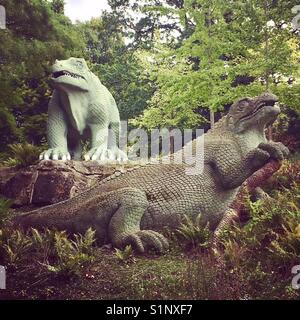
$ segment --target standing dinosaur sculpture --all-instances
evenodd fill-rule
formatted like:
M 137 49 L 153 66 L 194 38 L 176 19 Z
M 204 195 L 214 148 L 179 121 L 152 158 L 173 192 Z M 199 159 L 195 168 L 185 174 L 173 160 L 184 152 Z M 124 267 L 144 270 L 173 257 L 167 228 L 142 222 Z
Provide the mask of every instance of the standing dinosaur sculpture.
M 290 152 L 282 143 L 267 141 L 264 133 L 265 127 L 273 122 L 280 112 L 280 108 L 276 105 L 277 98 L 269 92 L 255 98 L 245 98 L 238 101 L 231 106 L 229 113 L 218 122 L 213 129 L 204 135 L 204 171 L 196 175 L 186 175 L 187 164 L 151 164 L 129 169 L 124 172 L 118 172 L 103 181 L 97 186 L 69 200 L 24 214 L 15 218 L 15 223 L 24 227 L 53 227 L 67 230 L 71 232 L 83 232 L 90 227 L 95 229 L 99 243 L 111 242 L 115 247 L 123 247 L 130 244 L 139 252 L 154 248 L 161 252 L 168 248 L 168 242 L 159 231 L 165 227 L 177 228 L 180 224 L 184 215 L 195 217 L 201 212 L 204 225 L 207 221 L 212 229 L 216 229 L 222 220 L 224 214 L 235 198 L 240 187 L 245 180 L 271 160 L 281 160 Z
M 67 160 L 73 158 L 78 161 L 81 157 L 82 149 L 82 139 L 91 139 L 91 148 L 84 156 L 84 160 L 117 160 L 121 162 L 127 160 L 125 153 L 118 148 L 118 142 L 120 126 L 120 121 L 119 112 L 115 101 L 113 97 L 106 87 L 101 83 L 97 76 L 90 71 L 84 59 L 75 58 L 71 58 L 67 60 L 57 60 L 53 66 L 53 71 L 51 79 L 55 89 L 52 97 L 49 103 L 48 114 L 48 124 L 47 128 L 49 149 L 41 154 L 40 159 Z M 110 130 L 111 135 L 110 140 L 108 134 Z

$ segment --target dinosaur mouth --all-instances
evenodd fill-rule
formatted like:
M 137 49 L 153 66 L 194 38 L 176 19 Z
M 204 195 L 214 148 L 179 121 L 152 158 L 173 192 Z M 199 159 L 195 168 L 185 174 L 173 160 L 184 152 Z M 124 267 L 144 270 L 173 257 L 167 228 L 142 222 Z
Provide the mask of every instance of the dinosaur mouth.
M 55 79 L 59 78 L 63 76 L 67 76 L 77 79 L 86 79 L 83 76 L 76 74 L 73 73 L 68 71 L 63 70 L 63 71 L 54 72 L 52 75 L 53 78 Z
M 279 101 L 271 99 L 273 100 L 267 100 L 260 102 L 252 113 L 245 116 L 240 119 L 243 120 L 247 120 L 257 115 L 260 111 L 266 107 L 269 107 L 274 108 L 274 111 L 279 109 L 278 108 L 277 103 Z
M 258 104 L 257 109 L 258 110 L 264 107 L 270 106 L 271 107 L 275 106 L 275 105 L 277 102 L 277 100 L 268 100 L 264 101 Z
M 267 101 L 260 102 L 253 113 L 252 112 L 251 116 L 255 116 L 258 113 L 263 109 L 267 107 L 275 108 L 274 109 L 274 111 L 276 106 L 277 108 L 277 102 L 279 101 L 275 100 L 265 100 Z

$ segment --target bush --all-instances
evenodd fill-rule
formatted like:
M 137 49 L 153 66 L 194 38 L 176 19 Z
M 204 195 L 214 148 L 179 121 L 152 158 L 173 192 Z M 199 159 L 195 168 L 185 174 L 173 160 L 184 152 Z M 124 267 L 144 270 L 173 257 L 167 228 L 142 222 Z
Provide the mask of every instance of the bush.
M 177 237 L 180 242 L 187 247 L 191 247 L 194 248 L 198 247 L 207 248 L 209 243 L 209 240 L 211 236 L 211 232 L 208 224 L 204 226 L 201 218 L 201 214 L 199 214 L 195 220 L 186 215 L 185 215 L 180 227 L 176 231 Z
M 133 258 L 133 250 L 131 246 L 132 245 L 128 245 L 123 249 L 125 250 L 121 250 L 116 248 L 115 251 L 115 256 L 117 257 L 118 261 L 122 262 L 126 262 Z
M 17 144 L 9 145 L 10 155 L 10 157 L 6 160 L 2 162 L 2 165 L 5 166 L 12 167 L 10 166 L 25 167 L 35 164 L 38 161 L 41 150 L 39 147 L 26 143 L 22 143 L 24 144 Z
M 84 236 L 80 235 L 74 235 L 75 240 L 70 240 L 67 235 L 65 231 L 59 232 L 55 232 L 54 237 L 54 251 L 56 255 L 55 263 L 49 264 L 45 264 L 47 270 L 54 273 L 59 275 L 68 277 L 76 275 L 79 275 L 81 269 L 85 264 L 93 261 L 93 251 L 92 247 L 95 241 L 95 233 L 92 229 L 88 229 Z
M 15 230 L 8 234 L 8 230 L 0 230 L 0 234 L 1 238 L 0 243 L 1 243 L 5 253 L 6 259 L 7 260 L 9 265 L 15 266 L 16 264 L 21 262 L 25 259 L 27 254 L 30 250 L 32 245 L 32 242 L 30 237 L 19 230 Z
M 221 234 L 224 250 L 224 259 L 227 267 L 233 270 L 240 269 L 249 289 L 250 295 L 254 297 L 267 298 L 271 297 L 276 298 L 294 298 L 297 293 L 291 291 L 291 268 L 300 262 L 300 184 L 293 183 L 291 189 L 284 189 L 275 193 L 274 198 L 267 199 L 253 203 L 249 200 L 247 207 L 250 213 L 251 219 L 245 226 L 230 226 Z
M 294 183 L 299 184 L 300 186 L 300 162 L 298 159 L 294 159 L 290 161 L 287 160 L 283 161 L 281 168 L 270 178 L 266 186 L 266 190 L 273 193 L 277 190 L 283 190 L 287 188 L 291 188 Z
M 9 210 L 11 206 L 13 203 L 13 201 L 8 199 L 2 198 L 0 198 L 0 228 L 3 227 L 9 218 Z
M 93 261 L 93 254 L 94 250 L 93 245 L 95 241 L 95 231 L 88 229 L 84 235 L 74 235 L 74 240 L 70 239 L 65 231 L 58 231 L 46 229 L 42 234 L 37 230 L 32 228 L 30 232 L 25 233 L 20 230 L 11 230 L 8 228 L 0 229 L 0 252 L 2 257 L 3 263 L 14 267 L 18 267 L 25 260 L 35 263 L 43 267 L 49 272 L 54 273 L 60 276 L 65 276 L 69 277 L 79 274 L 82 267 L 87 263 Z

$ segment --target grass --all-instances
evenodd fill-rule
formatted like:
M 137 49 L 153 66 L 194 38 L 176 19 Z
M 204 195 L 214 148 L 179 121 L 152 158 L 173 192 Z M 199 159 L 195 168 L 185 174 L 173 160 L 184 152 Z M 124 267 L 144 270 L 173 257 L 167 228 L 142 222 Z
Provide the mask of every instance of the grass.
M 153 258 L 141 257 L 128 264 L 120 263 L 113 250 L 105 248 L 96 249 L 94 261 L 82 270 L 81 275 L 75 278 L 69 279 L 62 279 L 53 275 L 47 274 L 41 275 L 39 268 L 34 262 L 30 262 L 26 263 L 14 270 L 8 270 L 7 279 L 7 287 L 12 289 L 9 289 L 5 292 L 0 292 L 0 299 L 34 299 L 38 298 L 43 299 L 105 299 L 164 298 L 176 298 L 176 287 L 173 281 L 167 286 L 165 280 L 169 281 L 170 277 L 181 270 L 184 270 L 185 262 L 179 260 L 175 257 L 171 255 Z M 168 274 L 164 274 L 166 270 Z
M 94 261 L 90 263 L 87 267 L 83 268 L 80 276 L 71 279 L 67 278 L 63 279 L 50 274 L 41 274 L 37 265 L 33 261 L 28 261 L 15 269 L 8 271 L 7 277 L 8 281 L 7 286 L 9 289 L 5 292 L 0 292 L 0 299 L 115 299 L 197 299 L 208 293 L 212 296 L 216 288 L 207 288 L 200 290 L 197 281 L 197 277 L 190 278 L 190 274 L 197 265 L 197 260 L 195 256 L 192 258 L 178 252 L 171 252 L 163 256 L 136 256 L 135 259 L 128 263 L 120 263 L 113 250 L 105 248 L 96 249 Z M 221 281 L 216 289 L 224 287 L 224 283 Z M 200 273 L 203 274 L 203 267 Z M 192 279 L 196 283 L 191 283 Z
M 7 291 L 0 291 L 0 299 L 73 299 L 77 300 L 88 299 L 130 299 L 163 300 L 168 299 L 172 300 L 179 299 L 185 300 L 204 299 L 222 300 L 260 299 L 267 297 L 273 299 L 300 299 L 300 292 L 291 289 L 291 282 L 292 276 L 280 277 L 276 274 L 268 274 L 265 270 L 270 270 L 267 263 L 253 261 L 254 269 L 246 269 L 222 264 L 208 251 L 201 250 L 183 253 L 175 243 L 169 252 L 162 256 L 151 254 L 143 256 L 134 255 L 128 261 L 120 261 L 114 250 L 108 246 L 94 248 L 93 259 L 87 264 L 81 265 L 79 272 L 74 277 L 48 272 L 34 259 L 30 256 L 20 264 L 8 268 L 7 277 Z

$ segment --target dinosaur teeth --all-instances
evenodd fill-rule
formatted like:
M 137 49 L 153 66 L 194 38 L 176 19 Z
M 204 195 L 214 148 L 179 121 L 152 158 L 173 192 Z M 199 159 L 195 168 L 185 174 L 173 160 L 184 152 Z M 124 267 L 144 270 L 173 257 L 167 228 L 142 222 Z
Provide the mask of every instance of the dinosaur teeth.
M 81 78 L 84 79 L 84 77 L 75 74 L 67 71 L 57 71 L 59 72 L 54 72 L 52 76 L 54 77 L 52 78 L 58 78 L 62 76 L 66 76 L 71 77 L 77 79 Z

